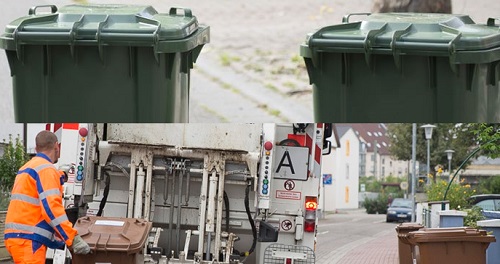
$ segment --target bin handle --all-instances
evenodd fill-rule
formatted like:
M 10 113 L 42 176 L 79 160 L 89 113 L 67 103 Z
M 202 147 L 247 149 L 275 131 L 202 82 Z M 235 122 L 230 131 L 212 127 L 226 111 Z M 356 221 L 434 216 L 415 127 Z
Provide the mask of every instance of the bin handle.
M 353 16 L 360 16 L 364 15 L 369 16 L 372 14 L 370 13 L 350 13 L 352 14 L 345 15 L 342 19 L 342 23 L 350 23 L 349 20 L 350 17 Z
M 51 14 L 52 14 L 56 13 L 58 9 L 57 8 L 55 5 L 38 5 L 40 6 L 35 6 L 30 8 L 29 11 L 29 15 L 36 15 L 36 9 L 44 7 L 50 7 L 51 9 Z
M 487 26 L 496 26 L 495 21 L 500 21 L 500 18 L 488 18 L 487 22 Z
M 171 9 L 170 7 L 169 15 L 177 15 L 177 10 L 179 9 L 184 11 L 184 16 L 186 17 L 190 17 L 190 18 L 192 17 L 192 13 L 191 9 L 185 8 L 172 7 Z

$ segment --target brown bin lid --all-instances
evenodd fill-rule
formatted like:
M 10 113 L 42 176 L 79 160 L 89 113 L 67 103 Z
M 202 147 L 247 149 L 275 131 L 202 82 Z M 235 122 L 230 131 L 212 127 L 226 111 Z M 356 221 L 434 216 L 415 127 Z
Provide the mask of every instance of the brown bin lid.
M 494 236 L 488 235 L 485 230 L 480 230 L 472 228 L 464 227 L 459 228 L 425 228 L 418 231 L 410 232 L 408 235 L 408 241 L 413 244 L 419 243 L 432 242 L 453 242 L 457 241 L 482 242 L 488 243 L 496 241 Z
M 93 251 L 111 251 L 126 252 L 129 254 L 137 253 L 142 249 L 152 227 L 152 223 L 143 219 L 127 218 L 106 217 L 88 216 L 77 219 L 75 227 L 79 234 L 89 245 Z
M 404 230 L 415 230 L 415 231 L 420 229 L 424 227 L 423 226 L 417 223 L 413 223 L 409 222 L 407 223 L 402 223 L 397 226 L 395 228 L 397 232 Z

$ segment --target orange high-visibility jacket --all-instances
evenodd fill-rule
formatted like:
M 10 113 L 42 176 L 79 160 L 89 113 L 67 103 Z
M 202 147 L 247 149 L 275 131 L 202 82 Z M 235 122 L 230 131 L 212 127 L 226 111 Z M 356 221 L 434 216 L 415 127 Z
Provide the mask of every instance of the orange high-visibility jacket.
M 77 233 L 68 219 L 62 201 L 63 181 L 61 176 L 61 172 L 56 169 L 49 157 L 42 153 L 39 153 L 23 166 L 19 171 L 12 190 L 11 200 L 8 209 L 5 222 L 5 240 L 12 238 L 22 238 L 37 241 L 51 248 L 57 248 L 66 245 L 71 246 L 74 238 Z

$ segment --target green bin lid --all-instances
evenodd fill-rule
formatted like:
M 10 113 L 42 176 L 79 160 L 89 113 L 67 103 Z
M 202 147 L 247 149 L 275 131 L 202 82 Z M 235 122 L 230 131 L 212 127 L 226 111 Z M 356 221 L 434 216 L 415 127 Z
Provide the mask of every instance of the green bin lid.
M 169 52 L 176 45 L 165 45 L 164 41 L 174 42 L 187 39 L 199 29 L 197 18 L 193 16 L 190 9 L 178 8 L 171 8 L 168 14 L 160 14 L 152 6 L 130 5 L 69 5 L 58 9 L 54 6 L 39 6 L 30 9 L 29 15 L 15 20 L 6 26 L 5 32 L 0 39 L 0 48 L 17 51 L 20 45 L 29 44 L 54 45 L 100 45 L 154 46 L 157 52 Z M 36 9 L 42 7 L 51 7 L 51 13 L 38 14 Z M 208 30 L 205 36 L 196 39 L 198 44 L 205 44 L 208 40 Z M 186 50 L 174 50 L 173 52 L 190 50 L 192 45 L 180 45 L 179 49 Z
M 488 62 L 500 60 L 500 33 L 499 26 L 495 24 L 496 19 L 489 19 L 487 24 L 477 24 L 467 15 L 443 14 L 408 13 L 379 13 L 366 16 L 361 21 L 349 22 L 349 17 L 355 14 L 344 17 L 344 23 L 325 27 L 310 35 L 300 51 L 304 57 L 312 57 L 311 53 L 322 52 L 363 53 L 367 55 L 374 54 L 391 54 L 395 56 L 411 54 L 413 55 L 448 56 L 453 63 L 467 63 Z M 310 52 L 304 49 L 306 45 Z

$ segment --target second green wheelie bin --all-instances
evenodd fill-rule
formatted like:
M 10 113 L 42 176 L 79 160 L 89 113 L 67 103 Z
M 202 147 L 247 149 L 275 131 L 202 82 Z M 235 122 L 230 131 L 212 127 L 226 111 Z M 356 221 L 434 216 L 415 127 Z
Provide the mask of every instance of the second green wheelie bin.
M 152 6 L 130 5 L 68 5 L 59 9 L 55 6 L 38 6 L 30 9 L 27 16 L 18 18 L 7 25 L 4 33 L 0 38 L 0 48 L 5 49 L 11 72 L 13 87 L 15 121 L 22 122 L 187 122 L 188 118 L 190 71 L 205 44 L 209 42 L 209 26 L 200 25 L 190 9 L 180 8 L 171 8 L 168 13 L 158 13 Z
M 313 86 L 314 116 L 316 122 L 500 122 L 500 31 L 497 19 L 488 19 L 486 24 L 476 24 L 468 15 L 410 13 L 381 13 L 358 16 L 359 21 L 354 21 L 351 15 L 344 17 L 343 23 L 324 27 L 309 35 L 299 51 L 304 58 L 310 81 Z

